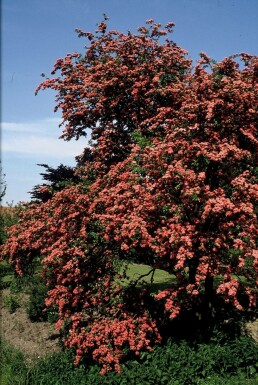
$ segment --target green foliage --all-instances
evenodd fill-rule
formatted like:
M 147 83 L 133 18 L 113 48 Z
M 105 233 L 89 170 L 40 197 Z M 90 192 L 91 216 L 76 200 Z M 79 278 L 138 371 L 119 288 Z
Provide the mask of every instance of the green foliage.
M 0 245 L 2 245 L 7 240 L 8 236 L 8 228 L 9 228 L 18 222 L 18 212 L 20 208 L 20 205 L 14 206 L 10 203 L 6 208 L 1 206 L 0 211 Z
M 1 354 L 0 367 L 1 381 L 1 385 L 24 385 L 26 381 L 27 373 L 27 368 L 23 354 L 18 350 L 10 347 L 3 341 L 1 341 Z
M 5 276 L 1 276 L 0 281 L 0 289 L 4 289 L 9 287 L 12 283 L 13 279 L 13 276 L 11 275 L 3 275 Z
M 33 280 L 33 276 L 20 276 L 15 273 L 14 268 L 12 265 L 10 265 L 8 261 L 4 260 L 0 262 L 0 289 L 4 289 L 9 288 L 11 293 L 19 293 L 22 291 L 26 291 L 27 287 L 31 284 Z
M 224 345 L 206 344 L 192 346 L 185 342 L 177 343 L 170 341 L 164 346 L 155 348 L 154 352 L 142 353 L 138 361 L 129 361 L 122 366 L 122 373 L 111 372 L 104 376 L 99 374 L 99 367 L 95 365 L 73 366 L 74 355 L 71 350 L 59 353 L 55 353 L 37 361 L 33 366 L 29 367 L 25 363 L 23 356 L 17 351 L 4 347 L 3 352 L 3 359 L 1 364 L 5 380 L 4 385 L 10 384 L 35 385 L 121 385 L 246 385 L 255 385 L 257 380 L 258 366 L 258 347 L 250 338 L 242 337 Z M 11 383 L 11 375 L 12 371 L 14 379 Z M 21 383 L 17 380 L 18 373 Z
M 44 313 L 45 305 L 45 300 L 47 292 L 47 289 L 45 285 L 41 284 L 37 285 L 39 286 L 35 286 L 33 291 L 31 292 L 29 302 L 27 309 L 27 313 L 29 318 L 32 322 L 43 321 L 47 321 L 47 315 L 45 311 Z
M 32 275 L 24 276 L 17 276 L 13 270 L 12 266 L 5 260 L 0 262 L 0 289 L 10 288 L 10 295 L 6 295 L 3 300 L 5 306 L 6 306 L 10 313 L 13 313 L 20 305 L 18 297 L 16 294 L 23 292 L 29 294 L 29 301 L 26 308 L 27 314 L 29 318 L 32 322 L 47 321 L 53 323 L 57 321 L 57 313 L 54 309 L 50 308 L 44 311 L 45 307 L 45 299 L 47 295 L 48 288 L 41 280 L 37 272 Z
M 32 282 L 29 289 L 30 296 L 29 297 L 29 302 L 27 308 L 27 312 L 29 319 L 33 322 L 46 321 L 53 322 L 57 322 L 57 314 L 53 309 L 49 309 L 45 310 L 46 306 L 45 305 L 45 300 L 47 295 L 48 287 L 41 282 L 39 276 L 33 275 Z
M 36 365 L 31 368 L 27 381 L 25 385 L 38 385 L 39 383 L 42 385 L 63 385 L 67 384 L 72 385 L 85 385 L 89 383 L 86 374 L 84 367 L 74 367 L 73 362 L 74 357 L 71 352 L 62 352 L 60 353 L 56 353 L 47 357 L 44 359 L 39 361 Z
M 29 278 L 22 276 L 17 276 L 13 271 L 12 279 L 9 288 L 11 293 L 20 293 L 21 291 L 25 291 L 27 284 L 27 279 Z
M 74 168 L 61 164 L 56 168 L 51 167 L 46 164 L 39 164 L 37 165 L 45 168 L 45 172 L 40 174 L 47 183 L 40 185 L 36 185 L 30 193 L 34 202 L 45 202 L 51 198 L 54 192 L 60 191 L 66 187 L 73 183 L 78 183 L 80 179 L 75 173 Z
M 136 131 L 135 131 L 131 133 L 131 135 L 135 143 L 141 147 L 142 149 L 146 147 L 147 146 L 151 146 L 152 144 L 151 140 L 150 140 L 140 132 Z
M 207 379 L 203 379 L 197 382 L 198 385 L 257 385 L 258 377 L 254 378 L 246 378 L 243 376 L 240 375 L 236 376 L 223 377 L 219 376 L 212 376 Z
M 185 342 L 177 343 L 169 342 L 163 349 L 162 347 L 156 348 L 153 354 L 148 353 L 144 354 L 144 362 L 140 370 L 148 372 L 148 377 L 152 371 L 153 379 L 156 372 L 157 384 L 198 384 L 198 381 L 203 378 L 207 379 L 210 376 L 215 374 L 220 376 L 235 375 L 241 372 L 247 377 L 257 372 L 258 366 L 258 352 L 257 345 L 253 344 L 248 338 L 244 337 L 222 346 L 214 344 L 202 344 L 198 346 L 191 346 Z
M 3 299 L 4 304 L 7 308 L 10 313 L 14 313 L 16 310 L 16 309 L 20 307 L 20 303 L 18 297 L 13 295 L 6 295 Z
M 1 261 L 0 264 L 0 289 L 4 289 L 10 286 L 13 279 L 13 271 L 11 268 L 11 267 L 7 261 Z

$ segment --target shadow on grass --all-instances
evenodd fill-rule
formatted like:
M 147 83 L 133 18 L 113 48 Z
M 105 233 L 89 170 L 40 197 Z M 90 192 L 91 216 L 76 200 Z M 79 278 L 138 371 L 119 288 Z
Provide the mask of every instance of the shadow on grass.
M 214 287 L 213 292 L 210 297 L 206 298 L 205 295 L 197 298 L 196 302 L 187 303 L 187 307 L 183 309 L 178 318 L 174 320 L 169 319 L 169 315 L 164 311 L 164 307 L 156 301 L 152 295 L 158 292 L 170 288 L 175 284 L 176 277 L 163 270 L 156 269 L 152 276 L 152 267 L 146 265 L 138 265 L 133 263 L 128 265 L 127 270 L 127 279 L 122 282 L 125 289 L 125 297 L 128 301 L 130 307 L 133 302 L 138 303 L 140 297 L 143 298 L 148 310 L 155 320 L 159 320 L 159 329 L 164 339 L 171 338 L 176 341 L 185 340 L 195 343 L 200 343 L 214 341 L 221 343 L 231 340 L 238 337 L 245 332 L 245 326 L 247 322 L 256 319 L 255 311 L 239 311 L 230 303 L 226 303 L 223 299 L 216 294 L 216 288 L 222 278 L 219 276 L 214 278 Z M 244 308 L 248 308 L 248 299 L 243 290 L 238 299 Z M 141 294 L 141 288 L 147 288 L 146 295 Z
M 203 305 L 193 304 L 191 310 L 184 310 L 176 320 L 167 320 L 162 324 L 160 329 L 164 339 L 172 338 L 175 341 L 187 340 L 190 343 L 196 344 L 215 342 L 221 344 L 223 344 L 236 339 L 243 335 L 250 335 L 246 327 L 247 322 L 255 320 L 257 316 L 256 311 L 239 311 L 231 303 L 226 303 L 220 298 L 216 298 L 211 305 Z

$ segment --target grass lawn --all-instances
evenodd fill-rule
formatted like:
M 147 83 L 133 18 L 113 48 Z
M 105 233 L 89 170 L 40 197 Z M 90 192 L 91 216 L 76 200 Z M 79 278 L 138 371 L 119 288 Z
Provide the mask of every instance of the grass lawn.
M 123 285 L 127 285 L 131 281 L 138 281 L 137 286 L 144 284 L 150 285 L 150 289 L 152 293 L 154 293 L 160 290 L 163 290 L 169 287 L 175 280 L 175 276 L 163 270 L 159 269 L 155 269 L 154 274 L 152 273 L 152 269 L 150 266 L 143 264 L 129 263 L 126 270 L 127 278 L 121 281 Z

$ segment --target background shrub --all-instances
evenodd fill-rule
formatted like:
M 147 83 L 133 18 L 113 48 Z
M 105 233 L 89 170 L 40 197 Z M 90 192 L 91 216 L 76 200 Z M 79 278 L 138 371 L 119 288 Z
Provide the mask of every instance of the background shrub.
M 20 205 L 13 206 L 13 204 L 11 203 L 4 207 L 2 205 L 0 208 L 0 245 L 4 243 L 7 239 L 8 238 L 8 234 L 7 232 L 10 227 L 18 222 L 18 214 L 20 207 Z
M 14 313 L 16 310 L 16 309 L 20 307 L 20 303 L 18 297 L 13 295 L 6 295 L 3 300 L 4 304 L 7 308 L 10 313 Z
M 27 312 L 29 319 L 33 322 L 46 321 L 53 322 L 57 322 L 57 312 L 52 308 L 48 308 L 46 311 L 45 300 L 48 292 L 48 288 L 40 279 L 39 275 L 34 275 L 30 284 L 29 291 L 29 302 L 27 308 Z

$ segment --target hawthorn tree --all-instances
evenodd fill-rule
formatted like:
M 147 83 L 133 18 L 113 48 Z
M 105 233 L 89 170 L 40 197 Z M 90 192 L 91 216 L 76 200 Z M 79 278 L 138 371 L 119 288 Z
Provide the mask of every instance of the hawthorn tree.
M 3 257 L 9 259 L 21 275 L 35 259 L 40 259 L 46 284 L 49 288 L 46 306 L 57 306 L 59 313 L 58 327 L 66 332 L 65 344 L 76 349 L 76 362 L 85 357 L 91 357 L 102 365 L 102 374 L 111 369 L 120 370 L 120 363 L 128 353 L 138 355 L 141 350 L 148 349 L 161 341 L 161 308 L 172 319 L 176 319 L 183 311 L 195 307 L 208 309 L 216 298 L 232 303 L 238 309 L 253 308 L 256 304 L 255 284 L 258 264 L 257 238 L 258 161 L 258 91 L 258 58 L 244 53 L 229 57 L 215 64 L 204 52 L 194 68 L 186 52 L 166 37 L 172 32 L 174 24 L 169 22 L 164 28 L 150 19 L 136 34 L 108 31 L 105 19 L 94 33 L 77 30 L 79 35 L 90 40 L 84 54 L 74 53 L 56 61 L 52 75 L 59 72 L 59 76 L 44 80 L 36 90 L 49 88 L 56 91 L 56 109 L 61 109 L 65 126 L 62 135 L 65 140 L 86 136 L 86 130 L 91 129 L 90 145 L 77 159 L 78 164 L 76 170 L 81 180 L 53 193 L 52 197 L 44 202 L 30 205 L 21 215 L 19 223 L 11 229 L 10 236 L 2 250 Z M 173 284 L 151 296 L 147 287 L 137 288 L 135 282 L 126 287 L 121 286 L 121 262 L 130 260 L 148 264 L 152 274 L 158 267 L 176 276 Z

